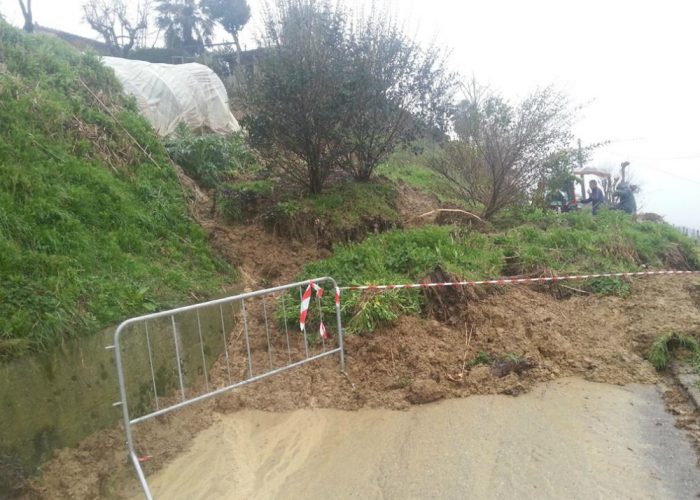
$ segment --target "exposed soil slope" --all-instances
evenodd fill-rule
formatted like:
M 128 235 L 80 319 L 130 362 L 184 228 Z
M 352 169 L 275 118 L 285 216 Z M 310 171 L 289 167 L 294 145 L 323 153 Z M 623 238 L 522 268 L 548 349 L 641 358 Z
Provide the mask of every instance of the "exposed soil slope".
M 559 300 L 547 289 L 536 290 L 525 286 L 461 294 L 457 303 L 452 296 L 448 315 L 436 307 L 430 318 L 404 317 L 368 336 L 346 338 L 347 374 L 341 373 L 335 356 L 252 385 L 138 427 L 139 453 L 152 458 L 145 464 L 148 474 L 161 468 L 192 443 L 192 437 L 219 419 L 221 414 L 246 409 L 278 411 L 306 408 L 330 408 L 353 410 L 365 407 L 399 409 L 444 398 L 461 397 L 477 394 L 520 394 L 538 382 L 569 376 L 610 383 L 655 383 L 661 380 L 644 356 L 651 342 L 663 332 L 676 331 L 700 337 L 699 279 L 691 277 L 659 277 L 634 280 L 629 298 L 582 296 Z M 75 449 L 62 450 L 43 469 L 43 479 L 35 485 L 34 495 L 41 497 L 120 498 L 138 494 L 138 485 L 125 453 L 121 428 L 96 433 Z M 210 217 L 206 194 L 191 189 L 191 211 L 206 229 L 213 245 L 242 269 L 246 288 L 253 289 L 291 281 L 305 261 L 324 256 L 324 250 L 274 237 L 255 225 L 227 226 Z M 240 331 L 230 333 L 231 372 L 246 372 L 246 360 L 241 355 Z M 211 369 L 211 383 L 224 386 L 227 374 L 223 359 Z M 263 343 L 252 344 L 254 365 L 265 365 L 269 355 Z M 260 305 L 251 307 L 251 330 L 263 328 Z M 301 355 L 303 344 L 292 343 L 289 354 L 295 358 Z M 273 362 L 288 355 L 286 351 L 275 352 Z M 493 361 L 489 364 L 476 364 L 477 359 Z

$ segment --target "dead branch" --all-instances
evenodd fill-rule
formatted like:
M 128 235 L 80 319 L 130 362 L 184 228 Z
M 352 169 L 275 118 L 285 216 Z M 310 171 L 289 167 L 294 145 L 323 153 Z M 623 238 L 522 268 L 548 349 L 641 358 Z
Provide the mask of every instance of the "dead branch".
M 426 217 L 433 214 L 437 212 L 453 212 L 462 213 L 478 220 L 483 223 L 485 221 L 478 216 L 470 212 L 464 210 L 458 209 L 436 209 L 423 214 L 417 216 L 416 218 Z

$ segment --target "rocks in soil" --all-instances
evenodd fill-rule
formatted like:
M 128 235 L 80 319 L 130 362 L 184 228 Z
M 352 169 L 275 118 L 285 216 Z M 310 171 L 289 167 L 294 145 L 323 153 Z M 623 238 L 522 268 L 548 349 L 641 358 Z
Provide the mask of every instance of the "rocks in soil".
M 504 377 L 512 373 L 518 374 L 519 375 L 525 371 L 534 368 L 535 363 L 527 359 L 498 359 L 493 364 L 490 371 L 497 377 Z
M 411 404 L 423 404 L 432 402 L 443 398 L 446 394 L 445 389 L 432 379 L 428 379 L 426 380 L 418 380 L 411 384 L 408 395 L 405 397 Z

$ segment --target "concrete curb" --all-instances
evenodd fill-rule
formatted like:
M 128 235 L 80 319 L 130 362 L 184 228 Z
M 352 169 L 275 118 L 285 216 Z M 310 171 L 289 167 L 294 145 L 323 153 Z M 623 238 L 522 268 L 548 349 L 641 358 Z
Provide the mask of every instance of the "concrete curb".
M 685 362 L 675 361 L 671 365 L 671 372 L 674 378 L 688 396 L 695 406 L 696 410 L 700 410 L 700 389 L 697 384 L 700 380 L 700 375 L 696 374 L 691 366 Z

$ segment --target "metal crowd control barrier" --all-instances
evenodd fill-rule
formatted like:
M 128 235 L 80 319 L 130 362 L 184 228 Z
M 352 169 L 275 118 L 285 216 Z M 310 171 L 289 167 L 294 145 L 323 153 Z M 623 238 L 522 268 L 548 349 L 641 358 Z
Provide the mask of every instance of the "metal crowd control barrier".
M 135 425 L 245 385 L 334 354 L 339 354 L 341 371 L 345 370 L 342 326 L 339 301 L 335 300 L 336 328 L 327 328 L 329 336 L 326 341 L 310 331 L 289 328 L 288 323 L 293 320 L 298 325 L 299 302 L 305 288 L 312 282 L 319 285 L 330 284 L 330 291 L 340 293 L 335 280 L 328 276 L 210 301 L 128 319 L 119 325 L 114 334 L 114 345 L 106 347 L 114 350 L 120 398 L 113 406 L 121 406 L 128 453 L 146 497 L 153 498 L 138 456 L 132 429 Z M 212 324 L 212 309 L 216 314 L 224 349 L 222 355 L 213 356 L 202 335 L 212 329 L 202 328 L 202 317 L 206 315 Z M 147 383 L 141 382 L 138 391 L 126 383 L 137 381 L 130 371 L 140 372 L 151 380 Z M 310 309 L 316 320 L 324 321 L 321 299 L 316 296 L 315 307 Z M 220 382 L 215 381 L 209 372 L 217 364 Z M 299 289 L 299 298 L 287 296 L 290 289 Z M 172 374 L 172 383 L 163 382 L 164 374 Z M 333 300 L 335 295 L 329 292 L 322 299 Z M 154 342 L 156 336 L 162 341 L 159 348 Z M 213 362 L 207 363 L 207 350 Z M 278 316 L 269 317 L 274 310 Z M 236 327 L 241 331 L 234 336 Z M 203 380 L 195 381 L 200 374 Z M 261 362 L 266 366 L 260 371 Z M 130 406 L 129 396 L 134 404 Z

